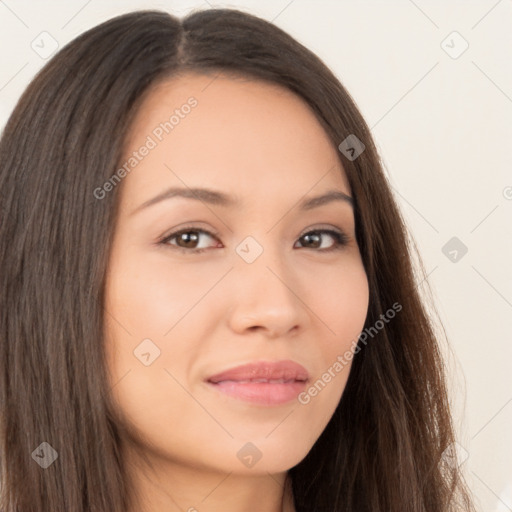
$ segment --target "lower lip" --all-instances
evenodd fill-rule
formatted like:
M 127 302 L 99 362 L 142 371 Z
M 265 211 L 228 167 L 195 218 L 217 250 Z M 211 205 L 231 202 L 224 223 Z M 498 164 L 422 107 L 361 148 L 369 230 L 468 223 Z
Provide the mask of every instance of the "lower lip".
M 224 381 L 216 383 L 208 382 L 208 384 L 224 394 L 250 402 L 268 406 L 285 404 L 297 398 L 298 394 L 302 392 L 306 385 L 306 381 L 296 381 L 284 383 L 276 383 L 254 382 L 241 383 L 236 381 Z

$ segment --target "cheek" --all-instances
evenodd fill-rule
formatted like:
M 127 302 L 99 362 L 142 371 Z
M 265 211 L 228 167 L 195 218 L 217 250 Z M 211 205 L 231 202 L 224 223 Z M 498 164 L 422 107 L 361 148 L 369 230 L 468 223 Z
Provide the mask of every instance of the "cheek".
M 315 311 L 325 327 L 325 335 L 322 339 L 324 348 L 332 356 L 332 350 L 344 350 L 352 341 L 357 340 L 364 326 L 367 314 L 369 301 L 369 290 L 367 277 L 364 268 L 360 259 L 354 258 L 340 264 L 339 268 L 326 269 L 315 273 L 315 280 L 308 284 L 308 299 L 315 308 Z
M 110 383 L 117 413 L 136 436 L 147 435 L 153 450 L 164 447 L 170 453 L 184 442 L 183 436 L 189 431 L 193 418 L 201 416 L 201 412 L 181 385 L 190 365 L 190 352 L 195 349 L 189 344 L 194 335 L 187 331 L 185 338 L 182 324 L 189 327 L 185 319 L 187 312 L 197 300 L 196 296 L 200 286 L 192 272 L 185 274 L 175 269 L 171 272 L 167 266 L 146 260 L 132 252 L 129 257 L 117 258 L 114 253 L 106 289 L 106 307 L 107 313 L 105 317 L 107 362 L 110 374 Z M 149 354 L 149 365 L 144 363 L 145 354 Z M 181 369 L 179 374 L 174 368 Z
M 107 311 L 113 316 L 131 333 L 137 338 L 161 338 L 181 320 L 211 285 L 199 273 L 189 270 L 181 271 L 179 267 L 165 264 L 165 258 L 139 258 L 134 254 L 112 265 L 112 273 L 107 288 Z
M 314 329 L 316 344 L 315 351 L 317 372 L 311 380 L 311 385 L 299 399 L 301 404 L 328 416 L 333 413 L 343 393 L 350 371 L 358 339 L 364 327 L 369 305 L 369 290 L 367 276 L 360 258 L 348 259 L 335 270 L 329 269 L 315 273 L 316 279 L 309 284 L 306 302 L 318 317 L 318 328 Z

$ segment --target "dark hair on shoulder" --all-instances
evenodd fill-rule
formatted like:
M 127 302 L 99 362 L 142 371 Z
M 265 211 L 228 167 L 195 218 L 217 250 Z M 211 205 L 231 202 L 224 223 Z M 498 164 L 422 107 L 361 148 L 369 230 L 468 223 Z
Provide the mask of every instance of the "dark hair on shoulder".
M 103 343 L 105 276 L 118 204 L 118 189 L 97 201 L 92 192 L 110 178 L 119 164 L 127 131 L 143 99 L 155 84 L 188 70 L 215 76 L 220 71 L 276 83 L 294 92 L 311 107 L 335 147 L 354 134 L 366 149 L 353 161 L 339 152 L 354 198 L 357 239 L 370 287 L 370 302 L 365 327 L 374 326 L 394 303 L 401 306 L 400 312 L 370 339 L 359 341 L 345 391 L 333 417 L 307 456 L 290 471 L 297 512 L 444 512 L 474 509 L 458 466 L 443 463 L 443 453 L 455 441 L 447 394 L 444 365 L 434 327 L 417 288 L 425 273 L 414 270 L 413 247 L 386 178 L 371 132 L 350 95 L 329 68 L 314 54 L 278 27 L 253 15 L 230 9 L 212 9 L 194 12 L 181 19 L 162 11 L 138 11 L 115 17 L 83 33 L 60 50 L 38 73 L 21 97 L 7 123 L 0 141 L 0 262 L 0 403 L 1 511 L 120 512 L 128 510 L 130 491 L 119 447 L 119 432 L 109 394 Z M 59 461 L 44 470 L 33 460 L 32 453 L 45 440 L 58 451 Z

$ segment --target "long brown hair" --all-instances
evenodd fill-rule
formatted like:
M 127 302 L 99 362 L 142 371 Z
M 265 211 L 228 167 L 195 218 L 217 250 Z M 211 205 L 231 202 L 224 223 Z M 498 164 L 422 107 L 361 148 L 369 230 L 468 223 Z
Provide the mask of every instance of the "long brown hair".
M 368 127 L 348 92 L 319 58 L 273 24 L 237 10 L 214 9 L 195 12 L 182 19 L 161 11 L 138 11 L 113 18 L 81 35 L 56 54 L 31 82 L 8 121 L 0 143 L 0 263 L 0 399 L 1 511 L 124 512 L 129 508 L 129 486 L 119 446 L 119 429 L 110 399 L 103 346 L 105 276 L 118 204 L 118 186 L 99 201 L 92 192 L 110 179 L 120 162 L 125 135 L 149 87 L 180 72 L 195 71 L 213 76 L 220 71 L 273 82 L 290 89 L 311 106 L 335 147 L 354 134 L 366 147 L 355 160 L 339 152 L 355 201 L 356 235 L 370 287 L 370 304 L 364 329 L 374 326 L 394 303 L 401 305 L 401 312 L 358 347 L 344 394 L 329 424 L 306 457 L 289 471 L 297 512 L 446 512 L 459 509 L 472 510 L 471 500 L 457 465 L 442 457 L 455 441 L 442 360 L 434 325 L 417 288 L 426 273 L 415 270 L 407 230 L 384 175 L 381 162 Z

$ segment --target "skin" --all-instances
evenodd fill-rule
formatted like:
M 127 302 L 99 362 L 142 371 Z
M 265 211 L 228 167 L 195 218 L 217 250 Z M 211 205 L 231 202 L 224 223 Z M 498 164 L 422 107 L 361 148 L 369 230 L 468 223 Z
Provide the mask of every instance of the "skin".
M 306 405 L 294 400 L 284 405 L 262 406 L 224 395 L 206 385 L 204 378 L 251 361 L 294 359 L 310 372 L 310 383 L 315 383 L 355 341 L 364 326 L 369 300 L 368 282 L 355 236 L 354 211 L 348 202 L 334 201 L 308 211 L 299 211 L 297 202 L 333 189 L 352 194 L 337 151 L 306 102 L 275 84 L 223 75 L 216 77 L 187 73 L 160 84 L 147 95 L 127 137 L 125 157 L 129 157 L 168 116 L 194 95 L 198 103 L 120 183 L 120 204 L 106 281 L 106 343 L 112 392 L 118 414 L 128 426 L 122 435 L 122 447 L 134 490 L 141 498 L 140 511 L 250 512 L 257 502 L 259 512 L 294 511 L 287 471 L 305 457 L 326 426 L 341 398 L 350 370 L 350 362 Z M 142 204 L 170 187 L 210 187 L 240 198 L 239 206 L 222 206 L 185 198 L 170 198 L 134 212 Z M 346 245 L 327 253 L 324 248 L 336 247 L 336 240 L 326 232 L 312 242 L 302 235 L 317 228 L 342 230 L 348 238 Z M 163 237 L 190 225 L 216 233 L 215 237 L 195 232 L 200 238 L 195 244 L 180 236 L 158 245 Z M 159 356 L 147 367 L 133 353 L 144 339 L 149 339 L 161 350 Z M 250 264 L 235 249 L 248 235 L 254 238 L 264 251 Z M 261 452 L 261 459 L 251 467 L 244 466 L 236 453 L 249 441 Z M 192 254 L 193 247 L 205 248 L 204 253 Z M 149 464 L 142 465 L 140 453 Z

